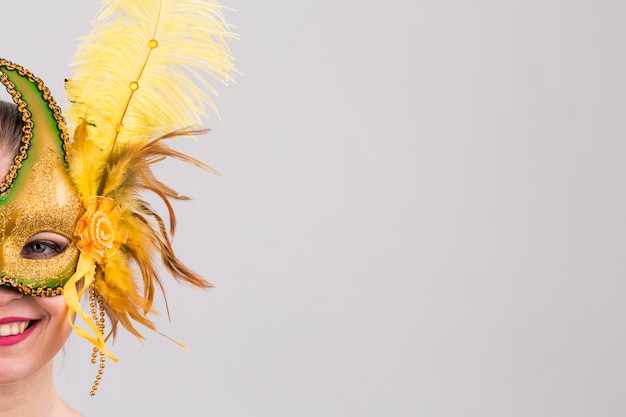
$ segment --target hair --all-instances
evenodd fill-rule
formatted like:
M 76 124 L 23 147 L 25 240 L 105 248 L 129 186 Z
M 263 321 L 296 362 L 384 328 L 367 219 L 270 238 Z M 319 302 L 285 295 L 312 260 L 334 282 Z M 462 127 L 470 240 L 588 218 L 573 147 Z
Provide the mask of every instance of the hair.
M 13 156 L 17 155 L 21 143 L 23 123 L 21 114 L 16 105 L 10 102 L 0 100 L 0 153 L 7 153 Z

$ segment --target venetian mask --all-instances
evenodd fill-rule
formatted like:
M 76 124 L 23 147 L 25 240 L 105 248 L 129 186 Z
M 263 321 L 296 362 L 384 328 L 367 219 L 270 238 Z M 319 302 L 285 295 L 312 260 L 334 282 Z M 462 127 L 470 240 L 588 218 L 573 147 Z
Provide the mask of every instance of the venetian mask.
M 67 164 L 65 150 L 69 141 L 61 111 L 42 82 L 31 73 L 6 61 L 0 60 L 0 81 L 16 103 L 24 121 L 20 150 L 13 160 L 8 173 L 0 185 L 0 282 L 17 288 L 25 294 L 41 296 L 54 296 L 62 293 L 63 287 L 75 270 L 79 254 L 73 240 L 75 224 L 84 210 L 67 174 Z M 44 256 L 34 259 L 22 255 L 24 249 L 34 236 L 43 232 L 53 233 L 68 238 L 69 244 L 53 256 Z

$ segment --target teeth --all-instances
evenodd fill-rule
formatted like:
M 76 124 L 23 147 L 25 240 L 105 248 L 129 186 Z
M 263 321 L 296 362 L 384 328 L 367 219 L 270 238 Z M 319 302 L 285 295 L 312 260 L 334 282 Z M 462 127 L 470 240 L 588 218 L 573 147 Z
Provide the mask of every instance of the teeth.
M 10 336 L 20 334 L 24 332 L 29 322 L 12 322 L 14 323 L 0 324 L 0 337 Z

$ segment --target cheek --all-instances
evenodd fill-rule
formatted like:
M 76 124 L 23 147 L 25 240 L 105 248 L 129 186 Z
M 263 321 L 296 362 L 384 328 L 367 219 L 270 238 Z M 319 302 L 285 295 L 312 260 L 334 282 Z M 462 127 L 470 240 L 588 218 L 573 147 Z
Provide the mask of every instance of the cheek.
M 64 298 L 61 294 L 61 296 L 47 297 L 34 297 L 38 305 L 52 317 L 64 316 L 67 312 L 67 306 Z
M 53 297 L 35 297 L 36 300 L 41 309 L 47 313 L 48 320 L 47 327 L 52 331 L 48 334 L 52 338 L 58 339 L 55 344 L 59 342 L 64 343 L 71 331 L 71 327 L 68 321 L 67 316 L 68 309 L 63 296 L 57 296 Z

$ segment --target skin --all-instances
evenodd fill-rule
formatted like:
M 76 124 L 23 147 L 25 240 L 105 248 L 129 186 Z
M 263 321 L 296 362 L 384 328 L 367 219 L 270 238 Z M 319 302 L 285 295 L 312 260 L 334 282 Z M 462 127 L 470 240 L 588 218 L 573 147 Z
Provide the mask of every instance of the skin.
M 65 343 L 71 332 L 71 327 L 67 319 L 67 308 L 63 296 L 49 297 L 39 297 L 27 296 L 12 287 L 0 286 L 0 323 L 9 318 L 27 319 L 32 329 L 28 337 L 16 344 L 5 346 L 0 345 L 0 417 L 78 417 L 83 416 L 67 405 L 59 396 L 54 385 L 53 376 L 53 359 Z M 20 257 L 31 259 L 46 259 L 62 252 L 70 241 L 63 236 L 48 232 L 40 232 L 30 238 L 22 250 Z M 0 157 L 0 172 L 8 172 L 10 159 Z M 0 324 L 0 335 L 3 328 Z

